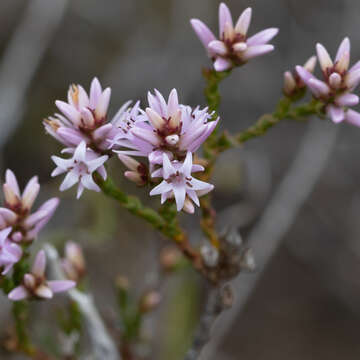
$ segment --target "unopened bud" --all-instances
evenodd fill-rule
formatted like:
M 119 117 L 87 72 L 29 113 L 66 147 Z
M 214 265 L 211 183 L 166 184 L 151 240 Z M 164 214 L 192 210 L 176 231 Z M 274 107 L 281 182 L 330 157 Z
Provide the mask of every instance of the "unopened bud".
M 143 295 L 143 296 L 140 301 L 139 308 L 139 310 L 143 313 L 147 313 L 157 308 L 161 301 L 162 300 L 161 295 L 158 291 L 152 290 Z
M 175 146 L 179 141 L 179 136 L 175 134 L 176 135 L 170 135 L 165 138 L 165 140 L 168 145 Z
M 317 61 L 317 57 L 315 56 L 311 56 L 306 62 L 303 67 L 309 72 L 312 73 L 314 72 Z
M 3 186 L 3 190 L 6 203 L 9 207 L 14 208 L 20 204 L 20 200 L 11 187 L 6 183 Z
M 296 91 L 297 87 L 296 81 L 295 81 L 294 77 L 290 71 L 286 71 L 284 74 L 284 83 L 283 90 L 285 95 L 290 96 Z
M 65 255 L 68 260 L 75 266 L 78 271 L 85 271 L 85 260 L 83 252 L 81 246 L 74 242 L 67 242 L 66 244 L 65 251 Z
M 180 126 L 181 120 L 181 116 L 182 114 L 181 109 L 178 109 L 174 115 L 170 117 L 169 124 L 170 128 L 174 129 L 178 129 Z
M 125 177 L 129 180 L 135 183 L 136 185 L 141 186 L 145 185 L 146 183 L 143 176 L 138 172 L 134 171 L 126 171 L 124 174 Z
M 182 210 L 187 213 L 192 214 L 195 212 L 195 208 L 192 201 L 187 197 L 186 198 L 184 202 L 184 205 Z
M 134 171 L 138 171 L 137 170 L 141 164 L 140 162 L 129 156 L 122 154 L 119 153 L 118 156 L 119 160 L 130 170 Z
M 167 271 L 173 271 L 181 259 L 182 255 L 180 251 L 175 247 L 171 246 L 170 246 L 163 248 L 160 254 L 160 263 L 166 272 Z

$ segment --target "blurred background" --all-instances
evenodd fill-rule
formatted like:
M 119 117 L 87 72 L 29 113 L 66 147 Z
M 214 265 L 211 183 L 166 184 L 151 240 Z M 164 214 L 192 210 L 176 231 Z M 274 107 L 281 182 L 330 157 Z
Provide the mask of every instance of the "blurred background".
M 237 306 L 216 323 L 206 359 L 227 360 L 294 359 L 357 359 L 360 355 L 360 224 L 359 220 L 360 208 L 360 129 L 347 125 L 331 126 L 326 122 L 314 119 L 309 123 L 283 122 L 262 138 L 247 143 L 244 148 L 230 151 L 222 156 L 215 175 L 215 206 L 220 214 L 219 226 L 235 226 L 254 249 L 257 271 L 253 274 L 242 274 L 234 284 Z M 147 91 L 156 88 L 166 95 L 174 86 L 179 91 L 181 103 L 204 106 L 202 67 L 210 65 L 204 50 L 189 24 L 191 18 L 199 18 L 217 32 L 217 12 L 219 1 L 205 0 L 0 0 L 0 170 L 13 169 L 22 185 L 34 174 L 38 174 L 42 185 L 41 200 L 58 195 L 59 178 L 50 179 L 53 164 L 49 156 L 59 153 L 61 147 L 43 131 L 42 119 L 55 112 L 54 99 L 65 99 L 69 83 L 81 83 L 87 90 L 93 77 L 98 76 L 102 84 L 112 88 L 110 116 L 128 99 L 145 101 Z M 353 0 L 227 0 L 235 19 L 248 5 L 254 9 L 250 34 L 267 27 L 280 27 L 280 32 L 273 42 L 277 50 L 235 71 L 221 86 L 222 102 L 220 110 L 223 127 L 235 132 L 245 128 L 264 113 L 272 111 L 281 94 L 283 72 L 305 62 L 314 52 L 316 42 L 322 42 L 333 56 L 342 38 L 349 36 L 352 43 L 352 64 L 360 58 L 360 2 Z M 159 284 L 158 253 L 167 243 L 143 223 L 133 218 L 111 201 L 98 194 L 86 192 L 80 201 L 76 201 L 73 190 L 60 195 L 61 205 L 39 242 L 50 241 L 60 247 L 68 238 L 80 242 L 87 256 L 90 287 L 99 308 L 111 327 L 115 317 L 114 280 L 119 274 L 128 277 L 132 291 L 137 294 Z M 144 337 L 151 346 L 151 359 L 183 359 L 203 301 L 203 283 L 192 271 L 185 270 L 162 281 L 163 306 L 144 323 Z M 153 200 L 122 177 L 123 167 L 114 159 L 112 172 L 118 183 L 129 192 L 143 197 L 145 201 L 157 206 L 158 199 Z M 183 215 L 182 220 L 194 240 L 201 244 L 202 240 L 195 217 Z M 2 326 L 0 337 L 5 337 L 10 321 L 8 301 L 2 296 L 0 315 Z M 34 336 L 50 348 L 49 331 L 51 324 L 34 325 Z M 33 318 L 49 313 L 62 300 L 34 306 Z M 11 355 L 4 351 L 0 359 L 10 359 Z

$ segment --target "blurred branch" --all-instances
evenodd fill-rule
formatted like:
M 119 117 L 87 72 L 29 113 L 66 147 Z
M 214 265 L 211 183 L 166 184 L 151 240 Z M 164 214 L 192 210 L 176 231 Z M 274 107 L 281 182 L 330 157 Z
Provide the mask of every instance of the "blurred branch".
M 28 4 L 21 19 L 5 50 L 0 63 L 0 124 L 1 128 L 0 139 L 0 148 L 4 145 L 6 141 L 15 129 L 24 112 L 25 106 L 25 95 L 29 87 L 38 67 L 51 40 L 62 19 L 69 1 L 67 0 L 32 0 L 27 2 Z
M 115 344 L 109 334 L 96 307 L 92 297 L 75 289 L 73 289 L 68 292 L 69 297 L 78 304 L 81 313 L 86 323 L 86 328 L 89 334 L 93 348 L 92 354 L 92 358 L 96 360 L 121 360 L 120 355 Z M 57 250 L 50 244 L 46 244 L 44 247 L 54 276 L 57 279 L 63 279 L 64 275 L 59 265 L 59 262 Z
M 319 120 L 310 123 L 299 150 L 294 160 L 268 205 L 258 223 L 253 230 L 249 238 L 249 244 L 255 253 L 256 261 L 261 269 L 256 273 L 252 275 L 241 273 L 233 282 L 236 300 L 231 310 L 223 315 L 210 343 L 202 354 L 202 359 L 216 358 L 216 351 L 226 334 L 230 331 L 256 285 L 268 263 L 280 244 L 284 236 L 294 222 L 299 211 L 312 191 L 328 160 L 334 145 L 338 128 L 329 121 L 325 122 Z
M 222 289 L 216 288 L 212 288 L 208 290 L 207 298 L 208 298 L 204 311 L 201 315 L 198 328 L 195 334 L 193 342 L 191 347 L 186 355 L 184 360 L 194 360 L 198 359 L 202 350 L 207 343 L 210 339 L 211 329 L 213 324 L 222 311 L 232 305 L 232 289 L 227 285 Z

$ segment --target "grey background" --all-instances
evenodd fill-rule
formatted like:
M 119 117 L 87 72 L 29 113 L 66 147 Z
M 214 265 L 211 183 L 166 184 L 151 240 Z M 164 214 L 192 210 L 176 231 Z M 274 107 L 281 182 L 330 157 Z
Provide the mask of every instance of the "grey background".
M 182 102 L 192 105 L 204 104 L 201 67 L 209 64 L 203 48 L 189 25 L 189 18 L 198 17 L 217 32 L 217 1 L 201 0 L 122 0 L 75 0 L 67 2 L 52 0 L 53 5 L 39 6 L 29 17 L 28 37 L 20 45 L 9 68 L 4 67 L 10 43 L 23 21 L 29 5 L 36 1 L 0 0 L 0 118 L 1 174 L 8 166 L 15 171 L 23 185 L 33 174 L 39 174 L 44 190 L 44 199 L 57 193 L 59 179 L 51 180 L 49 175 L 53 167 L 49 157 L 60 150 L 58 144 L 44 133 L 41 120 L 55 111 L 54 99 L 64 99 L 69 83 L 80 83 L 87 88 L 93 76 L 98 76 L 103 84 L 113 88 L 110 113 L 114 114 L 121 104 L 130 99 L 144 99 L 148 90 L 155 88 L 166 94 L 174 87 L 178 89 Z M 360 303 L 359 221 L 360 203 L 359 129 L 342 124 L 325 170 L 268 265 L 258 264 L 260 275 L 254 291 L 220 344 L 218 359 L 355 359 L 359 357 Z M 275 0 L 228 0 L 235 19 L 247 5 L 254 9 L 250 34 L 269 26 L 280 27 L 280 32 L 273 42 L 277 48 L 272 54 L 262 57 L 235 71 L 221 86 L 222 102 L 220 110 L 223 128 L 238 131 L 250 125 L 263 113 L 272 111 L 281 93 L 282 73 L 313 55 L 316 42 L 322 42 L 333 55 L 344 36 L 349 36 L 352 43 L 352 64 L 360 57 L 360 37 L 359 33 L 360 3 L 354 0 Z M 155 281 L 150 269 L 156 268 L 157 252 L 165 243 L 143 225 L 97 194 L 86 193 L 81 202 L 75 202 L 73 191 L 61 194 L 62 204 L 43 238 L 59 244 L 70 237 L 83 243 L 88 259 L 91 282 L 98 304 L 105 315 L 111 318 L 113 301 L 112 280 L 116 274 L 126 274 L 139 289 Z M 218 211 L 241 201 L 241 211 L 232 213 L 231 221 L 239 226 L 244 238 L 252 230 L 296 154 L 307 124 L 285 122 L 270 131 L 264 138 L 249 142 L 243 149 L 231 151 L 221 158 L 215 178 L 215 204 Z M 149 331 L 163 333 L 167 327 L 177 327 L 176 323 L 170 323 L 164 310 L 160 315 L 161 321 L 149 321 Z M 181 276 L 168 280 L 164 287 L 165 297 L 170 301 L 183 282 Z M 147 202 L 147 195 L 122 179 L 120 163 L 113 162 L 113 173 L 129 192 L 141 194 Z M 44 43 L 44 48 L 35 67 L 32 62 L 31 49 Z M 195 219 L 184 215 L 183 222 L 194 234 L 198 233 Z M 8 301 L 3 299 L 2 319 L 8 318 Z M 17 102 L 17 85 L 23 91 Z M 160 350 L 163 345 L 158 339 L 155 346 Z M 55 16 L 51 22 L 45 22 L 49 16 Z M 54 305 L 44 304 L 47 311 Z M 201 281 L 196 284 L 201 293 Z M 44 22 L 44 30 L 38 28 Z M 52 12 L 52 6 L 59 8 Z

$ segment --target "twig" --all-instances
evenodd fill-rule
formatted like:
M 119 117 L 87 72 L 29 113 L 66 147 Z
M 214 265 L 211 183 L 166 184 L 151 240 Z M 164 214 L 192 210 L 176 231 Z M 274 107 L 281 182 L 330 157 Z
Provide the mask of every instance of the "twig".
M 219 325 L 216 329 L 213 339 L 206 348 L 201 359 L 207 359 L 216 358 L 216 350 L 233 325 L 268 263 L 278 247 L 282 239 L 293 223 L 299 211 L 313 189 L 327 162 L 335 141 L 338 128 L 331 123 L 315 121 L 309 124 L 309 128 L 304 138 L 300 149 L 288 171 L 258 223 L 250 235 L 249 243 L 255 253 L 256 261 L 261 269 L 253 275 L 241 274 L 232 282 L 235 290 L 236 300 L 232 309 L 221 317 Z
M 75 289 L 73 289 L 68 292 L 70 298 L 78 304 L 81 313 L 86 323 L 86 328 L 89 334 L 93 349 L 92 353 L 95 360 L 122 360 L 116 346 L 109 334 L 97 309 L 91 295 L 79 291 Z M 44 248 L 47 254 L 52 271 L 54 275 L 57 279 L 63 279 L 64 275 L 59 265 L 59 262 L 57 250 L 50 244 L 46 244 Z
M 208 299 L 203 313 L 200 318 L 199 325 L 194 337 L 193 343 L 186 356 L 184 360 L 194 360 L 198 359 L 202 350 L 207 343 L 210 339 L 211 329 L 213 324 L 222 311 L 227 308 L 231 306 L 233 301 L 231 288 L 227 285 L 222 289 L 214 287 L 209 290 L 207 295 Z

